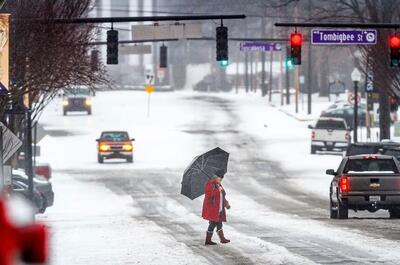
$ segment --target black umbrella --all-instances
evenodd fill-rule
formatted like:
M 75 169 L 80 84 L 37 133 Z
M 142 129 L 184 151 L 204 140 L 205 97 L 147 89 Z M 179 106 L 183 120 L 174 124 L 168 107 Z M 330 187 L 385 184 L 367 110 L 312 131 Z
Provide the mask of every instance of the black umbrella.
M 229 157 L 229 153 L 218 147 L 205 153 L 194 158 L 194 159 L 186 169 L 183 174 L 181 194 L 182 194 L 193 200 L 194 199 L 204 194 L 204 188 L 206 183 L 218 172 L 219 175 L 227 173 L 227 166 Z

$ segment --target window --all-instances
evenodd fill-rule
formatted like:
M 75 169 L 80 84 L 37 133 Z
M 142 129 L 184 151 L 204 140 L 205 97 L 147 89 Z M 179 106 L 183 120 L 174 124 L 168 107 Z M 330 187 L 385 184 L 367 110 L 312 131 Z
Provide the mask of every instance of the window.
M 336 120 L 318 120 L 318 121 L 315 127 L 317 129 L 330 129 L 341 130 L 345 130 L 346 128 L 344 121 Z
M 362 172 L 381 171 L 395 173 L 399 173 L 395 163 L 393 159 L 349 159 L 344 169 L 343 173 Z
M 101 138 L 102 140 L 111 141 L 116 141 L 114 142 L 123 141 L 129 141 L 129 137 L 127 133 L 125 132 L 104 132 L 103 134 L 102 132 Z

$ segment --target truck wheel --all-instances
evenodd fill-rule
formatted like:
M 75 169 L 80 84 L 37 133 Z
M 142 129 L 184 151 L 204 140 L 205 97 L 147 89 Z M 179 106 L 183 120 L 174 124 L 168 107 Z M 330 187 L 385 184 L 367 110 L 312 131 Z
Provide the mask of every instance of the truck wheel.
M 88 115 L 91 115 L 92 114 L 92 110 L 90 109 L 87 111 Z
M 338 217 L 338 212 L 337 208 L 336 210 L 333 209 L 334 207 L 332 200 L 330 200 L 330 219 L 337 219 Z
M 65 116 L 67 115 L 67 111 L 65 109 L 63 112 L 64 117 Z
M 316 154 L 316 150 L 317 152 L 316 147 L 312 146 L 311 146 L 311 154 Z
M 102 164 L 104 161 L 103 157 L 99 155 L 98 156 L 98 163 Z
M 400 217 L 400 211 L 396 209 L 390 209 L 389 212 L 390 218 L 393 219 L 399 219 Z
M 127 158 L 127 162 L 129 163 L 133 163 L 133 156 L 131 156 Z
M 346 202 L 342 202 L 344 203 L 339 203 L 338 206 L 338 218 L 341 219 L 348 219 L 348 207 Z

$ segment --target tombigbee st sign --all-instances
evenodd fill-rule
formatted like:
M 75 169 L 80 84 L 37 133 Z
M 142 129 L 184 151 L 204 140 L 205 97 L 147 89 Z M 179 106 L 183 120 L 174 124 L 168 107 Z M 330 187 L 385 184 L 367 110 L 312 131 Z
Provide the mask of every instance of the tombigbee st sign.
M 312 44 L 321 45 L 373 45 L 377 43 L 377 30 L 347 30 L 325 29 L 313 29 L 311 33 L 311 40 Z

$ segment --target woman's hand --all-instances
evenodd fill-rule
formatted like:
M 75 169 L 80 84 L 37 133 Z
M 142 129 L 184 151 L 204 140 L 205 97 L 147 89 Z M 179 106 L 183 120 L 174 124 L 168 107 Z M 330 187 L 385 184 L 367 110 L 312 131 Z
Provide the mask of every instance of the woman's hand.
M 229 203 L 230 202 L 226 202 L 225 208 L 228 209 L 232 208 L 231 207 Z

